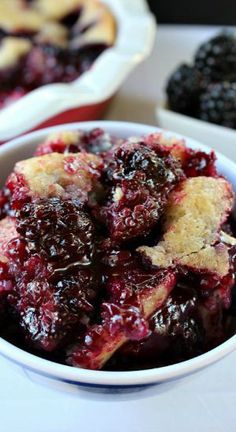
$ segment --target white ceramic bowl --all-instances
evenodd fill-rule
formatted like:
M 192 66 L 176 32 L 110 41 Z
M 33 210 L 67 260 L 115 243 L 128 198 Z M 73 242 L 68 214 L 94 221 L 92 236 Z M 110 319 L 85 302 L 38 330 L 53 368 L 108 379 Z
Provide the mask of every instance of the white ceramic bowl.
M 92 371 L 63 365 L 39 358 L 20 349 L 0 338 L 0 354 L 22 369 L 29 375 L 39 382 L 63 389 L 68 389 L 72 391 L 77 387 L 86 387 L 98 392 L 98 388 L 105 392 L 137 391 L 147 386 L 175 380 L 192 374 L 208 366 L 221 359 L 236 348 L 236 336 L 234 336 L 214 349 L 204 354 L 184 362 L 165 367 L 128 372 L 120 372 Z M 148 134 L 158 130 L 157 128 L 133 123 L 115 122 L 85 122 L 59 126 L 38 131 L 16 139 L 0 147 L 0 161 L 1 183 L 3 184 L 6 176 L 11 170 L 15 162 L 23 158 L 30 157 L 38 143 L 42 142 L 49 132 L 53 130 L 78 129 L 88 130 L 98 126 L 103 128 L 112 134 L 122 137 L 136 136 Z M 221 173 L 225 175 L 233 184 L 236 191 L 236 165 L 228 159 L 222 155 L 218 153 L 218 167 Z M 200 148 L 208 152 L 209 148 L 191 139 L 186 138 L 187 145 L 193 148 Z M 175 136 L 183 138 L 177 134 L 169 132 L 165 132 L 169 136 Z

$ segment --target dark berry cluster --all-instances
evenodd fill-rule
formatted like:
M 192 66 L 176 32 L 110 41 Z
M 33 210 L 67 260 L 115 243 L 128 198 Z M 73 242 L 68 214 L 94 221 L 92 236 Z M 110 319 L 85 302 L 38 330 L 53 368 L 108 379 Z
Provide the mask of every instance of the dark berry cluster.
M 93 305 L 96 294 L 93 288 L 93 276 L 90 269 L 81 269 L 76 266 L 68 271 L 53 272 L 47 262 L 38 254 L 34 254 L 28 253 L 25 257 L 23 263 L 17 265 L 19 272 L 14 274 L 14 288 L 8 296 L 9 303 L 18 317 L 21 328 L 24 330 L 25 337 L 29 345 L 48 351 L 51 351 L 62 345 L 65 337 L 70 338 L 70 334 L 77 325 L 77 329 L 88 322 L 89 316 L 93 310 Z M 11 258 L 11 264 L 13 268 L 16 263 L 16 258 L 13 254 Z
M 87 46 L 81 49 L 72 49 L 60 47 L 56 45 L 36 42 L 28 54 L 27 54 L 13 67 L 9 67 L 0 71 L 0 93 L 3 105 L 14 101 L 14 97 L 19 97 L 32 90 L 43 85 L 59 82 L 70 82 L 76 79 L 81 74 L 90 68 L 95 59 L 106 49 L 106 45 L 97 45 Z
M 94 228 L 91 220 L 78 200 L 63 200 L 59 198 L 51 198 L 38 200 L 24 204 L 20 210 L 16 213 L 17 223 L 17 231 L 29 242 L 36 243 L 45 253 L 49 261 L 59 261 L 63 263 L 73 260 L 82 265 L 88 265 L 91 263 L 94 247 Z
M 200 99 L 200 105 L 201 119 L 210 122 L 225 126 L 231 128 L 236 128 L 236 82 L 231 82 L 225 81 L 209 85 L 206 91 L 202 95 Z
M 236 103 L 236 39 L 234 35 L 230 33 L 222 33 L 202 44 L 198 49 L 195 55 L 193 65 L 181 64 L 174 72 L 171 76 L 168 81 L 166 90 L 167 94 L 169 107 L 174 111 L 201 119 L 210 122 L 235 129 L 236 127 L 236 117 L 235 113 Z
M 166 92 L 167 90 L 168 102 L 171 109 L 180 113 L 187 114 L 192 116 L 196 116 L 198 112 L 199 108 L 199 99 L 202 89 L 204 82 L 201 75 L 197 69 L 193 66 L 185 64 L 181 64 L 174 72 L 171 76 L 168 82 Z
M 94 284 L 95 275 L 91 265 L 94 251 L 93 228 L 92 222 L 76 201 L 63 202 L 56 198 L 43 201 L 27 203 L 17 213 L 17 227 L 20 237 L 11 240 L 7 246 L 7 263 L 1 263 L 0 270 L 0 285 L 2 292 L 7 293 L 9 303 L 14 310 L 25 333 L 26 340 L 35 347 L 50 351 L 55 349 L 63 343 L 65 335 L 69 338 L 74 327 L 88 324 L 96 296 L 96 288 Z
M 152 228 L 158 221 L 166 204 L 168 195 L 175 185 L 180 179 L 182 175 L 182 171 L 170 154 L 165 155 L 161 155 L 153 149 L 144 144 L 142 141 L 134 143 L 128 141 L 120 146 L 115 150 L 109 163 L 108 164 L 106 173 L 109 192 L 107 200 L 99 210 L 101 220 L 105 220 L 107 224 L 111 238 L 119 242 L 136 239 L 136 238 L 148 235 Z
M 236 79 L 236 72 L 235 68 L 236 60 L 236 41 L 234 35 L 229 33 L 221 33 L 201 45 L 196 52 L 194 60 L 196 68 L 209 82 L 216 82 L 224 80 L 228 80 L 231 81 Z
M 29 202 L 24 204 L 21 209 L 16 212 L 17 230 L 21 237 L 8 244 L 8 255 L 10 262 L 10 272 L 14 280 L 14 290 L 9 296 L 10 303 L 15 309 L 20 318 L 20 323 L 26 334 L 26 339 L 37 347 L 49 351 L 54 350 L 57 346 L 62 344 L 65 336 L 69 337 L 74 327 L 86 324 L 93 309 L 93 305 L 96 294 L 94 286 L 94 272 L 91 267 L 94 249 L 94 228 L 91 220 L 77 199 L 64 201 L 59 198 L 48 198 Z

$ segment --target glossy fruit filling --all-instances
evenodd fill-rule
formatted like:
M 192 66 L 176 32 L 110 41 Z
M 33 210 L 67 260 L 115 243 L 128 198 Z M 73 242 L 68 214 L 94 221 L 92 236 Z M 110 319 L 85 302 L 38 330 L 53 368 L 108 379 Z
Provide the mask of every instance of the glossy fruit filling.
M 0 109 L 16 101 L 29 92 L 44 85 L 60 82 L 68 83 L 73 81 L 89 69 L 97 58 L 104 50 L 108 48 L 106 45 L 97 45 L 93 45 L 79 49 L 68 50 L 50 45 L 36 45 L 29 54 L 22 58 L 20 63 L 16 66 L 0 71 Z
M 111 136 L 100 128 L 89 131 L 65 131 L 48 136 L 37 148 L 34 157 L 17 163 L 0 194 L 0 332 L 3 337 L 20 347 L 39 356 L 76 367 L 111 370 L 134 370 L 173 364 L 201 354 L 223 342 L 235 332 L 235 311 L 234 298 L 236 263 L 236 221 L 233 190 L 229 182 L 217 172 L 215 155 L 187 148 L 184 142 L 167 138 L 159 133 L 143 137 L 124 139 Z

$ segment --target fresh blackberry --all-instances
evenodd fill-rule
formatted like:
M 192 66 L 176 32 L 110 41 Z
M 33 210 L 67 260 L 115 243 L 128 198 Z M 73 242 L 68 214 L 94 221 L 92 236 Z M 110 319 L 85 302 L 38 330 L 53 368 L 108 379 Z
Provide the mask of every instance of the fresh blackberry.
M 236 63 L 236 40 L 233 34 L 227 33 L 223 33 L 218 35 L 206 42 L 201 45 L 197 51 L 195 55 L 195 66 L 202 75 L 211 82 L 221 81 L 226 80 L 232 80 L 233 76 L 232 71 L 235 71 Z M 234 78 L 235 80 L 236 73 L 234 73 Z
M 200 112 L 199 117 L 203 120 L 227 127 L 235 129 L 236 127 L 236 83 L 223 82 L 221 83 L 213 84 L 209 86 L 205 93 L 202 94 L 200 100 Z
M 185 114 L 195 116 L 198 110 L 199 97 L 201 90 L 202 81 L 201 74 L 192 66 L 185 64 L 181 64 L 173 73 L 169 79 L 166 90 L 168 99 L 169 108 L 174 111 Z
M 78 200 L 70 200 L 64 201 L 59 198 L 50 198 L 35 201 L 24 205 L 21 210 L 17 212 L 17 231 L 29 242 L 33 242 L 45 252 L 49 261 L 74 261 L 79 262 L 84 265 L 88 265 L 91 261 L 94 247 L 93 238 L 94 231 L 92 222 L 82 207 Z

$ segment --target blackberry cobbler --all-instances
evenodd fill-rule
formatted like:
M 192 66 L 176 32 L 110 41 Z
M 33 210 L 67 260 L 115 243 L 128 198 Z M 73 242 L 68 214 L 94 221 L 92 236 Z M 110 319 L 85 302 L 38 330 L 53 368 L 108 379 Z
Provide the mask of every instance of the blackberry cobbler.
M 56 82 L 71 82 L 84 72 L 89 69 L 96 58 L 108 47 L 114 44 L 116 31 L 114 18 L 107 6 L 98 0 L 1 0 L 0 5 L 0 107 L 4 107 L 30 91 L 40 86 Z
M 0 328 L 2 336 L 16 345 L 35 354 L 51 360 L 82 368 L 114 370 L 129 370 L 166 365 L 194 357 L 218 345 L 234 333 L 234 315 L 233 296 L 236 266 L 236 222 L 234 206 L 234 195 L 231 184 L 217 172 L 215 155 L 187 148 L 183 140 L 168 139 L 159 133 L 143 137 L 124 139 L 112 136 L 100 129 L 89 131 L 65 131 L 53 134 L 38 146 L 34 157 L 18 162 L 9 176 L 0 195 Z

